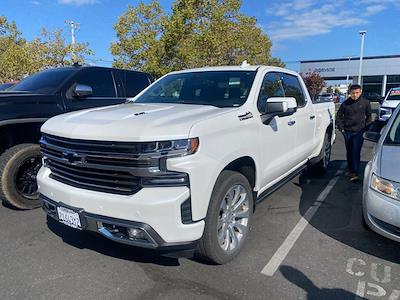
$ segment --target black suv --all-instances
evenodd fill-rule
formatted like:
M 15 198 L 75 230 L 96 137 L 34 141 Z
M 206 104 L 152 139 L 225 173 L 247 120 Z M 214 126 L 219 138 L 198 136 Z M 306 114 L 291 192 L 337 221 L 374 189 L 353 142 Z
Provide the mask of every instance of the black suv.
M 118 104 L 125 102 L 126 98 L 135 96 L 152 82 L 151 76 L 147 73 L 117 69 L 98 67 L 72 66 L 45 70 L 28 77 L 9 89 L 0 93 L 0 199 L 13 206 L 22 209 L 29 209 L 40 206 L 36 181 L 36 175 L 41 165 L 40 148 L 38 144 L 40 137 L 40 128 L 47 119 L 56 115 L 72 111 L 89 108 Z

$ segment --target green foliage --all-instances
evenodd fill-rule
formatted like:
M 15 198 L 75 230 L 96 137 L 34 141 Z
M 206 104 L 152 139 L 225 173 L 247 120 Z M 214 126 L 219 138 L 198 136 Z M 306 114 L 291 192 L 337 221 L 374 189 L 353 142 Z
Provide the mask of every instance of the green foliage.
M 46 68 L 70 65 L 73 63 L 71 56 L 73 50 L 70 44 L 66 43 L 62 30 L 49 31 L 43 28 L 39 36 L 31 42 L 27 42 L 21 35 L 14 22 L 10 23 L 5 17 L 0 16 L 0 83 L 9 81 L 22 79 L 25 76 Z M 78 62 L 83 63 L 84 57 L 93 53 L 85 43 L 77 43 L 75 46 L 75 52 Z
M 173 3 L 171 13 L 166 16 L 157 0 L 153 0 L 149 5 L 141 3 L 135 7 L 130 7 L 118 20 L 114 27 L 116 31 L 118 41 L 111 44 L 111 51 L 114 56 L 114 66 L 134 68 L 152 73 L 156 78 L 170 71 L 196 67 L 226 65 L 237 65 L 246 60 L 252 64 L 263 64 L 283 66 L 283 64 L 279 59 L 271 57 L 270 51 L 272 44 L 270 40 L 257 25 L 255 18 L 246 16 L 240 12 L 241 0 L 177 0 Z
M 327 89 L 327 93 L 333 93 L 333 89 L 332 86 L 329 86 Z
M 59 67 L 73 64 L 75 62 L 84 63 L 84 56 L 93 55 L 93 51 L 88 48 L 88 44 L 84 43 L 76 43 L 74 50 L 71 45 L 66 43 L 65 39 L 63 36 L 63 31 L 59 29 L 53 31 L 49 31 L 44 28 L 42 28 L 40 36 L 31 42 L 30 46 L 33 53 L 36 53 L 35 57 L 35 61 L 38 62 L 39 67 Z M 75 52 L 76 60 L 72 62 L 72 55 L 73 51 Z
M 156 75 L 159 72 L 160 60 L 164 55 L 164 50 L 160 41 L 160 37 L 162 34 L 163 24 L 165 17 L 161 7 L 156 0 L 147 5 L 141 3 L 136 7 L 129 6 L 127 11 L 122 15 L 114 26 L 118 40 L 110 46 L 112 54 L 118 58 L 114 62 L 114 66 L 121 68 L 137 69 L 149 72 Z

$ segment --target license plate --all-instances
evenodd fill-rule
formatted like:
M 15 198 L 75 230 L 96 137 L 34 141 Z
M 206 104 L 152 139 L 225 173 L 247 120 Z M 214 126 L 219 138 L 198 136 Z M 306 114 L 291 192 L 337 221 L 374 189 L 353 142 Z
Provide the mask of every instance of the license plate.
M 58 216 L 59 222 L 60 222 L 68 226 L 78 229 L 82 229 L 79 215 L 78 213 L 70 209 L 63 207 L 57 207 Z

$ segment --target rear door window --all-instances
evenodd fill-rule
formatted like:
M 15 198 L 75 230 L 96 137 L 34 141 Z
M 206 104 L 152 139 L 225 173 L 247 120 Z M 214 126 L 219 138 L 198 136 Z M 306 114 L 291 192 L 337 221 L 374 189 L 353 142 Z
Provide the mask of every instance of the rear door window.
M 285 93 L 285 97 L 293 97 L 296 99 L 297 105 L 298 107 L 302 107 L 305 106 L 305 97 L 303 91 L 303 90 L 297 77 L 293 75 L 282 73 L 280 75 L 283 88 Z

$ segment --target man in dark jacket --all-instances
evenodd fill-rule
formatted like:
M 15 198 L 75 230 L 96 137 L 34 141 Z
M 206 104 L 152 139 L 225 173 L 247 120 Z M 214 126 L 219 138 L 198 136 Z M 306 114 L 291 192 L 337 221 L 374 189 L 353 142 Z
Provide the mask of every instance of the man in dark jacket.
M 360 162 L 360 155 L 363 142 L 363 134 L 371 123 L 371 106 L 369 101 L 361 97 L 362 91 L 360 85 L 352 85 L 350 88 L 350 97 L 342 103 L 338 111 L 336 120 L 337 122 L 338 129 L 343 133 L 345 140 L 347 155 L 348 168 L 346 175 L 350 177 L 350 181 L 358 181 L 359 179 L 358 175 Z

